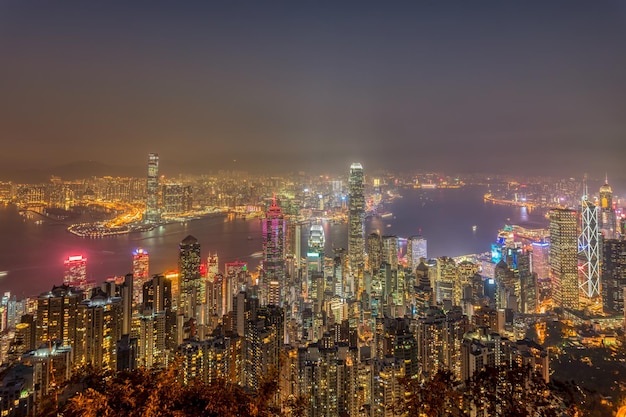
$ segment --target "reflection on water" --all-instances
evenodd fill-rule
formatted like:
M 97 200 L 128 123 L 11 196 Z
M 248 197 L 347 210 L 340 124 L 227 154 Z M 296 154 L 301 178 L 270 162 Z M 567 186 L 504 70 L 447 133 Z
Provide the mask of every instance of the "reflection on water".
M 111 275 L 122 275 L 130 272 L 132 251 L 140 246 L 150 253 L 150 274 L 176 268 L 178 243 L 190 233 L 200 241 L 203 259 L 216 251 L 221 264 L 239 259 L 249 263 L 250 268 L 255 269 L 259 264 L 258 252 L 262 250 L 261 236 L 262 226 L 260 219 L 234 219 L 230 221 L 225 217 L 204 218 L 181 224 L 173 224 L 141 234 L 131 234 L 99 239 L 81 239 L 67 232 L 65 228 L 49 224 L 37 225 L 31 220 L 25 222 L 13 206 L 0 207 L 0 271 L 8 271 L 0 281 L 0 292 L 9 290 L 18 295 L 34 295 L 50 289 L 52 285 L 61 283 L 63 259 L 70 255 L 80 253 L 88 258 L 88 276 L 98 282 Z M 483 201 L 484 190 L 480 188 L 441 190 L 406 190 L 402 199 L 397 199 L 385 209 L 393 213 L 393 218 L 368 218 L 365 233 L 377 232 L 384 235 L 394 234 L 403 237 L 420 234 L 428 240 L 428 254 L 432 257 L 447 255 L 452 256 L 487 251 L 497 232 L 508 221 L 516 224 L 529 223 L 535 227 L 545 226 L 546 220 L 539 211 L 529 212 L 520 208 L 488 204 Z M 323 224 L 326 240 L 326 253 L 331 256 L 333 248 L 347 248 L 347 224 L 332 224 L 327 222 Z M 302 226 L 302 252 L 306 251 L 309 226 Z
M 529 215 L 528 210 L 525 206 L 521 206 L 523 207 L 520 207 L 520 220 L 525 223 L 529 221 L 528 213 Z

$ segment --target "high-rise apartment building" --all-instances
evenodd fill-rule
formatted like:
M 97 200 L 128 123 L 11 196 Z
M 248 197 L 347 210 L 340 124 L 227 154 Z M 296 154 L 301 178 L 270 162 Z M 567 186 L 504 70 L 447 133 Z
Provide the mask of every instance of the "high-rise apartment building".
M 46 343 L 51 343 L 56 340 L 59 340 L 63 346 L 69 346 L 73 348 L 73 357 L 76 358 L 82 354 L 81 344 L 76 342 L 83 339 L 78 330 L 82 327 L 82 321 L 79 316 L 79 306 L 83 295 L 67 285 L 62 286 L 54 286 L 51 291 L 41 294 L 37 300 L 36 333 L 36 346 Z
M 123 315 L 122 299 L 117 297 L 108 297 L 104 292 L 97 292 L 94 296 L 80 304 L 79 312 L 84 319 L 84 355 L 81 362 L 92 366 L 96 369 L 106 369 L 117 370 L 117 357 L 116 352 L 118 339 L 119 341 L 122 335 Z
M 580 303 L 578 277 L 578 250 L 577 215 L 576 211 L 567 209 L 551 209 L 549 215 L 550 220 L 549 229 L 550 233 L 549 272 L 552 288 L 553 302 L 555 306 L 577 310 L 580 308 Z
M 155 153 L 150 153 L 148 156 L 148 167 L 146 191 L 146 207 L 144 219 L 146 223 L 158 223 L 160 219 L 159 198 L 158 194 L 159 184 L 158 169 L 159 171 L 159 156 Z
M 363 287 L 362 282 L 362 277 L 364 265 L 364 222 L 365 208 L 364 181 L 363 166 L 359 163 L 353 163 L 350 168 L 349 181 L 349 191 L 348 238 L 348 261 L 351 272 L 353 276 L 357 277 L 358 286 L 359 290 Z
M 201 283 L 200 270 L 201 259 L 200 252 L 200 245 L 195 237 L 190 235 L 181 241 L 179 248 L 179 295 L 178 314 L 182 314 L 187 318 L 196 318 L 198 302 L 198 298 L 200 294 L 200 287 Z

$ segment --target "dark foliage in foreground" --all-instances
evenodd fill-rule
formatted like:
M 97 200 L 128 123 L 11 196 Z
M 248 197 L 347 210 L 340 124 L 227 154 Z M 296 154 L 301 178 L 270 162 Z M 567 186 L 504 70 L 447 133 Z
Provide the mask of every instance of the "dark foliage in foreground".
M 470 415 L 472 410 L 476 415 L 489 416 L 500 415 L 510 417 L 557 417 L 576 416 L 580 410 L 571 390 L 545 382 L 539 375 L 533 374 L 528 367 L 504 366 L 492 367 L 481 371 L 463 384 L 455 380 L 450 372 L 444 371 L 435 374 L 433 378 L 424 383 L 405 378 L 401 381 L 407 392 L 406 398 L 394 407 L 397 414 L 409 417 L 442 417 Z
M 185 386 L 181 382 L 175 366 L 166 371 L 153 371 L 142 369 L 131 372 L 120 372 L 108 377 L 102 373 L 100 378 L 91 376 L 86 389 L 68 401 L 62 410 L 62 416 L 73 417 L 129 416 L 145 417 L 194 416 L 222 417 L 239 416 L 266 417 L 278 415 L 279 411 L 272 402 L 277 386 L 275 375 L 271 374 L 262 381 L 258 393 L 249 393 L 240 387 L 221 380 L 206 384 L 200 381 L 193 381 Z

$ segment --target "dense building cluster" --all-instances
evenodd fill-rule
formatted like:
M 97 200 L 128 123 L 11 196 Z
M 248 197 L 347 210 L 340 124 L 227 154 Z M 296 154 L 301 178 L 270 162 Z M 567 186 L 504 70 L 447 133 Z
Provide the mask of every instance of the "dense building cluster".
M 268 203 L 262 223 L 262 263 L 259 271 L 250 271 L 245 262 L 228 262 L 221 267 L 217 253 L 201 253 L 201 242 L 189 235 L 179 243 L 177 271 L 150 275 L 148 253 L 139 247 L 132 255 L 132 273 L 96 284 L 87 279 L 85 257 L 69 257 L 63 283 L 36 298 L 18 301 L 11 297 L 2 300 L 2 327 L 12 330 L 12 338 L 2 338 L 2 361 L 12 365 L 3 380 L 2 415 L 25 415 L 70 380 L 74 372 L 86 366 L 102 370 L 166 369 L 174 363 L 181 367 L 183 382 L 224 380 L 256 392 L 265 376 L 276 372 L 278 384 L 277 404 L 287 404 L 304 397 L 307 416 L 393 416 L 395 406 L 406 398 L 406 380 L 426 382 L 445 370 L 462 385 L 487 368 L 525 366 L 546 382 L 550 379 L 549 351 L 526 337 L 530 327 L 558 318 L 581 321 L 591 314 L 606 328 L 623 321 L 626 280 L 625 240 L 619 232 L 608 183 L 601 188 L 599 211 L 586 195 L 582 201 L 582 218 L 576 210 L 557 208 L 549 212 L 549 231 L 530 231 L 517 227 L 504 228 L 490 253 L 456 258 L 428 258 L 426 238 L 417 235 L 406 238 L 376 233 L 365 234 L 364 219 L 381 188 L 375 182 L 371 199 L 366 194 L 363 167 L 355 163 L 350 167 L 347 204 L 341 194 L 341 184 L 332 184 L 331 205 L 347 211 L 348 247 L 326 251 L 324 227 L 318 222 L 294 216 L 287 197 L 282 201 L 275 195 Z M 185 196 L 184 189 L 167 183 L 159 200 L 158 156 L 150 154 L 145 200 L 145 222 L 158 223 L 161 212 L 187 210 L 169 195 Z M 302 227 L 308 228 L 307 248 L 302 249 Z

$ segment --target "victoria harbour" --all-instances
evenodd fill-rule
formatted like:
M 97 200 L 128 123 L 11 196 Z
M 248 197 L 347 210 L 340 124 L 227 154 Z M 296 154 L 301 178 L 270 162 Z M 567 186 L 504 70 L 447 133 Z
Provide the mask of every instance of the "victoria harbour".
M 176 268 L 178 245 L 185 236 L 193 235 L 200 241 L 203 258 L 216 252 L 221 263 L 240 260 L 248 263 L 252 270 L 260 264 L 261 238 L 261 224 L 259 219 L 228 218 L 221 216 L 192 220 L 185 223 L 173 223 L 158 227 L 150 231 L 93 239 L 77 237 L 66 231 L 66 224 L 49 221 L 40 224 L 19 214 L 14 206 L 2 206 L 0 210 L 0 234 L 13 237 L 2 241 L 0 251 L 0 271 L 6 272 L 0 280 L 0 291 L 10 291 L 19 297 L 35 295 L 48 290 L 63 277 L 63 259 L 79 253 L 88 259 L 87 273 L 90 280 L 101 281 L 108 277 L 124 275 L 132 270 L 132 251 L 141 246 L 151 254 L 150 273 L 159 273 Z M 529 213 L 525 207 L 497 205 L 483 201 L 484 187 L 467 187 L 462 189 L 421 190 L 405 189 L 401 197 L 388 204 L 385 208 L 393 215 L 385 218 L 367 217 L 365 233 L 376 232 L 382 235 L 395 235 L 403 237 L 420 234 L 428 239 L 428 257 L 451 256 L 487 252 L 498 232 L 505 224 L 526 225 L 531 228 L 546 227 L 547 221 L 540 211 Z M 346 248 L 347 242 L 346 235 L 347 225 L 325 222 L 326 253 L 332 253 L 332 248 Z M 304 246 L 308 237 L 308 228 L 303 228 L 302 240 Z

